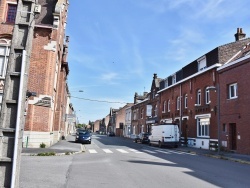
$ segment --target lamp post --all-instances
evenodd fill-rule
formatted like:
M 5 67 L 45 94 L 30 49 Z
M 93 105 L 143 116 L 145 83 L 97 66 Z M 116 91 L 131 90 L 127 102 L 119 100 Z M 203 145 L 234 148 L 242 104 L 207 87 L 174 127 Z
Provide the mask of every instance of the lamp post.
M 220 153 L 220 91 L 219 84 L 218 82 L 215 88 L 215 86 L 211 86 L 206 89 L 211 90 L 215 90 L 217 93 L 217 120 L 218 136 L 218 149 L 217 151 L 219 155 Z

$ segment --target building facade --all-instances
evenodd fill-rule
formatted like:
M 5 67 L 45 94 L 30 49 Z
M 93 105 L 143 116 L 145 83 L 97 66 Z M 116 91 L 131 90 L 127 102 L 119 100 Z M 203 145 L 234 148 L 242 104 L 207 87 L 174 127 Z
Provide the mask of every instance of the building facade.
M 222 150 L 233 151 L 239 153 L 246 154 L 250 155 L 250 129 L 249 125 L 250 119 L 250 113 L 249 109 L 250 101 L 249 95 L 250 91 L 249 84 L 250 86 L 250 44 L 248 44 L 238 52 L 235 58 L 230 62 L 218 68 L 219 80 L 219 89 L 220 93 L 219 97 L 220 105 L 220 145 Z
M 36 1 L 41 8 L 35 18 L 35 23 L 32 50 L 30 57 L 29 75 L 28 84 L 28 91 L 36 93 L 36 96 L 31 96 L 27 102 L 28 106 L 26 110 L 26 121 L 24 129 L 24 139 L 26 147 L 39 147 L 41 143 L 45 143 L 47 147 L 53 144 L 69 133 L 69 126 L 67 116 L 69 112 L 69 94 L 68 87 L 66 82 L 69 71 L 67 59 L 68 49 L 68 37 L 65 36 L 65 32 L 68 8 L 68 0 L 53 0 L 49 1 L 43 0 Z M 2 0 L 0 3 L 0 19 L 1 23 L 0 34 L 0 102 L 3 91 L 4 78 L 8 60 L 9 50 L 11 43 L 13 29 L 17 7 L 17 0 Z

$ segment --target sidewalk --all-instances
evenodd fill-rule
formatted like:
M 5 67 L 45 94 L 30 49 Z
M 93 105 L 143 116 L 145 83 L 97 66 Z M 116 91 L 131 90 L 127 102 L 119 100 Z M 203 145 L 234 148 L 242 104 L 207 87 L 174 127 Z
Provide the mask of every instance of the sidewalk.
M 250 155 L 246 155 L 229 152 L 222 151 L 221 150 L 219 154 L 217 151 L 202 149 L 190 147 L 182 146 L 177 149 L 179 151 L 180 151 L 197 154 L 197 155 L 201 155 L 209 157 L 211 157 L 219 159 L 228 160 L 245 164 L 249 164 L 250 166 Z
M 68 135 L 65 140 L 61 140 L 55 144 L 48 148 L 22 148 L 22 152 L 21 155 L 35 155 L 43 153 L 55 153 L 55 155 L 66 155 L 80 153 L 83 151 L 83 147 L 82 144 L 74 142 L 76 136 Z

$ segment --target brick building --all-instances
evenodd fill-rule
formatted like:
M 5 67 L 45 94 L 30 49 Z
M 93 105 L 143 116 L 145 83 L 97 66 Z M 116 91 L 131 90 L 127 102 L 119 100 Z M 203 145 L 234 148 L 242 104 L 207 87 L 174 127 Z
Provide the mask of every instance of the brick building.
M 160 121 L 170 122 L 174 122 L 178 124 L 181 131 L 182 143 L 189 146 L 207 149 L 216 149 L 218 142 L 218 117 L 217 96 L 215 92 L 210 90 L 215 87 L 219 83 L 218 76 L 216 69 L 231 60 L 239 50 L 248 43 L 250 42 L 250 39 L 244 39 L 245 35 L 242 31 L 242 29 L 238 29 L 235 35 L 237 41 L 220 46 L 207 53 L 166 78 L 160 83 L 159 100 L 159 115 Z
M 68 0 L 53 0 L 49 1 L 43 0 L 38 0 L 37 3 L 42 6 L 40 13 L 35 16 L 35 24 L 32 50 L 30 58 L 29 76 L 28 83 L 28 90 L 36 93 L 36 97 L 32 97 L 28 100 L 28 104 L 26 122 L 24 129 L 24 136 L 28 147 L 38 147 L 42 142 L 49 146 L 58 141 L 60 138 L 68 133 L 67 113 L 73 113 L 67 109 L 70 108 L 68 85 L 66 81 L 69 71 L 67 59 L 68 47 L 68 39 L 65 35 L 66 22 L 68 9 Z M 0 34 L 0 71 L 2 71 L 2 75 L 0 75 L 0 100 L 3 92 L 4 76 L 7 64 L 8 53 L 12 37 L 13 25 L 15 21 L 15 17 L 17 8 L 17 0 L 2 0 L 0 6 L 0 19 L 1 23 Z
M 250 120 L 250 112 L 249 110 L 250 100 L 249 96 L 250 90 L 250 43 L 243 48 L 237 53 L 234 59 L 230 62 L 218 68 L 219 77 L 220 105 L 220 138 L 222 149 L 244 154 L 250 154 L 250 128 L 249 124 Z

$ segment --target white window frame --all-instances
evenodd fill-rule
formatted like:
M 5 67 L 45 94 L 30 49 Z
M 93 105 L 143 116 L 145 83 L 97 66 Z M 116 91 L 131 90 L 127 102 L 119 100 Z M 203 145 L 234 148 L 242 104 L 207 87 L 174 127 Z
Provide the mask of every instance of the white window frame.
M 10 45 L 11 41 L 9 40 L 4 39 L 0 39 L 0 45 L 2 49 L 3 47 L 3 54 L 0 54 L 0 58 L 1 57 L 3 61 L 2 60 L 2 64 L 0 64 L 0 78 L 4 79 L 6 75 L 8 61 L 9 57 L 10 49 Z
M 168 79 L 166 79 L 164 83 L 165 83 L 165 87 L 168 87 Z
M 188 108 L 187 102 L 188 104 L 188 95 L 186 93 L 184 103 L 185 110 L 186 109 Z
M 206 57 L 205 56 L 201 57 L 201 58 L 197 60 L 198 66 L 198 72 L 204 70 L 206 67 L 207 69 L 206 61 Z
M 155 106 L 154 113 L 154 117 L 157 117 L 158 110 L 158 106 L 156 104 Z
M 197 137 L 201 137 L 208 138 L 209 136 L 210 120 L 210 118 L 197 118 Z
M 178 96 L 176 100 L 176 109 L 179 110 L 180 110 L 180 97 Z
M 166 106 L 167 102 L 165 101 L 164 100 L 163 107 L 163 111 L 161 112 L 165 113 L 166 111 Z
M 233 99 L 238 98 L 238 90 L 237 92 L 238 88 L 237 83 L 232 83 L 234 84 L 230 84 L 228 87 L 229 95 L 229 99 Z
M 200 89 L 198 90 L 197 91 L 197 98 L 196 105 L 199 106 L 201 105 L 201 89 Z
M 170 112 L 170 98 L 168 101 L 168 112 Z
M 208 87 L 205 89 L 205 102 L 206 104 L 210 104 L 210 91 Z
M 175 84 L 176 82 L 176 74 L 172 75 L 172 84 Z

